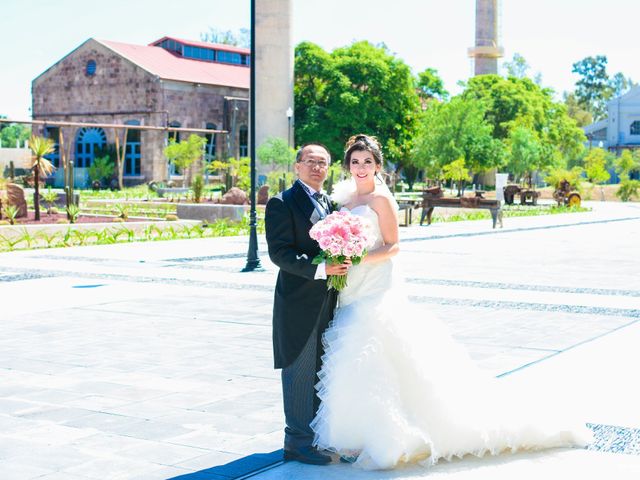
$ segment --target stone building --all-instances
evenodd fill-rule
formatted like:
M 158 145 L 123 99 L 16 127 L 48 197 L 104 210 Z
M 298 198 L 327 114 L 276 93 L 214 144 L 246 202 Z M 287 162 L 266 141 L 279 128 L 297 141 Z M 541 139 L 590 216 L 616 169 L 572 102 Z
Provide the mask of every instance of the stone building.
M 244 48 L 164 37 L 146 46 L 91 39 L 86 41 L 32 81 L 32 115 L 34 120 L 197 128 L 227 130 L 229 134 L 207 135 L 206 159 L 248 156 L 248 107 L 250 72 L 250 50 Z M 127 137 L 127 149 L 124 168 L 125 183 L 131 184 L 177 177 L 176 172 L 168 164 L 162 152 L 170 136 L 185 137 L 189 132 L 172 133 L 129 129 Z M 87 169 L 100 149 L 115 142 L 114 129 L 95 127 L 63 127 L 65 147 L 76 167 L 76 185 L 87 184 Z M 58 129 L 47 126 L 41 133 L 58 141 Z M 55 185 L 62 185 L 62 169 L 57 169 L 54 181 Z M 57 149 L 51 160 L 58 166 L 59 156 Z

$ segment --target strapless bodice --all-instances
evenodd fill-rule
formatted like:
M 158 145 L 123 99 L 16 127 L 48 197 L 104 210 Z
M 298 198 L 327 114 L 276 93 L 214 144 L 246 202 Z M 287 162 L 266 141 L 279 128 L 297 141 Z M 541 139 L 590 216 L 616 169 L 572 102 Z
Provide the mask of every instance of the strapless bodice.
M 381 262 L 368 263 L 352 266 L 349 270 L 347 278 L 347 286 L 340 292 L 339 299 L 339 305 L 345 306 L 359 300 L 372 296 L 379 296 L 384 294 L 391 286 L 392 282 L 392 261 L 389 259 Z M 347 211 L 354 215 L 360 216 L 369 221 L 373 243 L 369 250 L 372 251 L 378 248 L 384 244 L 378 220 L 378 215 L 372 208 L 365 204 L 349 209 L 343 206 L 340 211 Z

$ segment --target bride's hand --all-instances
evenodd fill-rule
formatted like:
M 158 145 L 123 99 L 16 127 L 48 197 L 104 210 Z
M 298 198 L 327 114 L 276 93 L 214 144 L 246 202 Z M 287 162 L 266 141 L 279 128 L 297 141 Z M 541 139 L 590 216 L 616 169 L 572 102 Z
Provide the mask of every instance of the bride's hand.
M 348 271 L 352 264 L 350 259 L 346 259 L 345 263 L 339 264 L 327 264 L 325 270 L 327 275 L 346 275 Z

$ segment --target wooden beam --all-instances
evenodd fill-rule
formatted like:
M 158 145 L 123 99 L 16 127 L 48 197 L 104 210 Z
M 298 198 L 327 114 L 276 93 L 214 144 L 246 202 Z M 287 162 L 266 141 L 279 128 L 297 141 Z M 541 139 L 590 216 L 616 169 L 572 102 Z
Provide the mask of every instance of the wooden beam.
M 109 124 L 93 123 L 73 122 L 38 120 L 22 120 L 0 119 L 0 123 L 12 123 L 38 125 L 46 126 L 61 127 L 65 126 L 74 127 L 104 128 L 125 129 L 132 129 L 154 131 L 187 132 L 211 134 L 228 134 L 228 131 L 222 130 L 196 128 L 174 127 L 168 127 L 122 124 Z

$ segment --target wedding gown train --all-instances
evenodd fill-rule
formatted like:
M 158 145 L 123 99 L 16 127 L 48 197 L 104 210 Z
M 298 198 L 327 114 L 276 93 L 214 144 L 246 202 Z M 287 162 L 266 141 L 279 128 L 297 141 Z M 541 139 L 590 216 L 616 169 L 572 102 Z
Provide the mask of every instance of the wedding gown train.
M 322 337 L 325 350 L 317 388 L 321 404 L 312 426 L 315 432 L 315 446 L 349 456 L 357 456 L 356 465 L 368 469 L 388 469 L 403 463 L 435 464 L 439 460 L 472 454 L 479 456 L 517 450 L 532 450 L 564 446 L 582 446 L 589 442 L 591 433 L 583 423 L 570 420 L 553 399 L 546 406 L 542 400 L 512 389 L 482 371 L 472 362 L 463 348 L 453 340 L 444 324 L 410 303 L 394 273 L 393 262 L 389 260 L 378 263 L 354 266 L 349 270 L 347 287 L 340 293 L 338 306 L 333 320 Z M 365 204 L 350 211 L 370 220 L 376 240 L 373 250 L 382 244 L 377 213 Z M 549 392 L 541 398 L 552 396 Z

